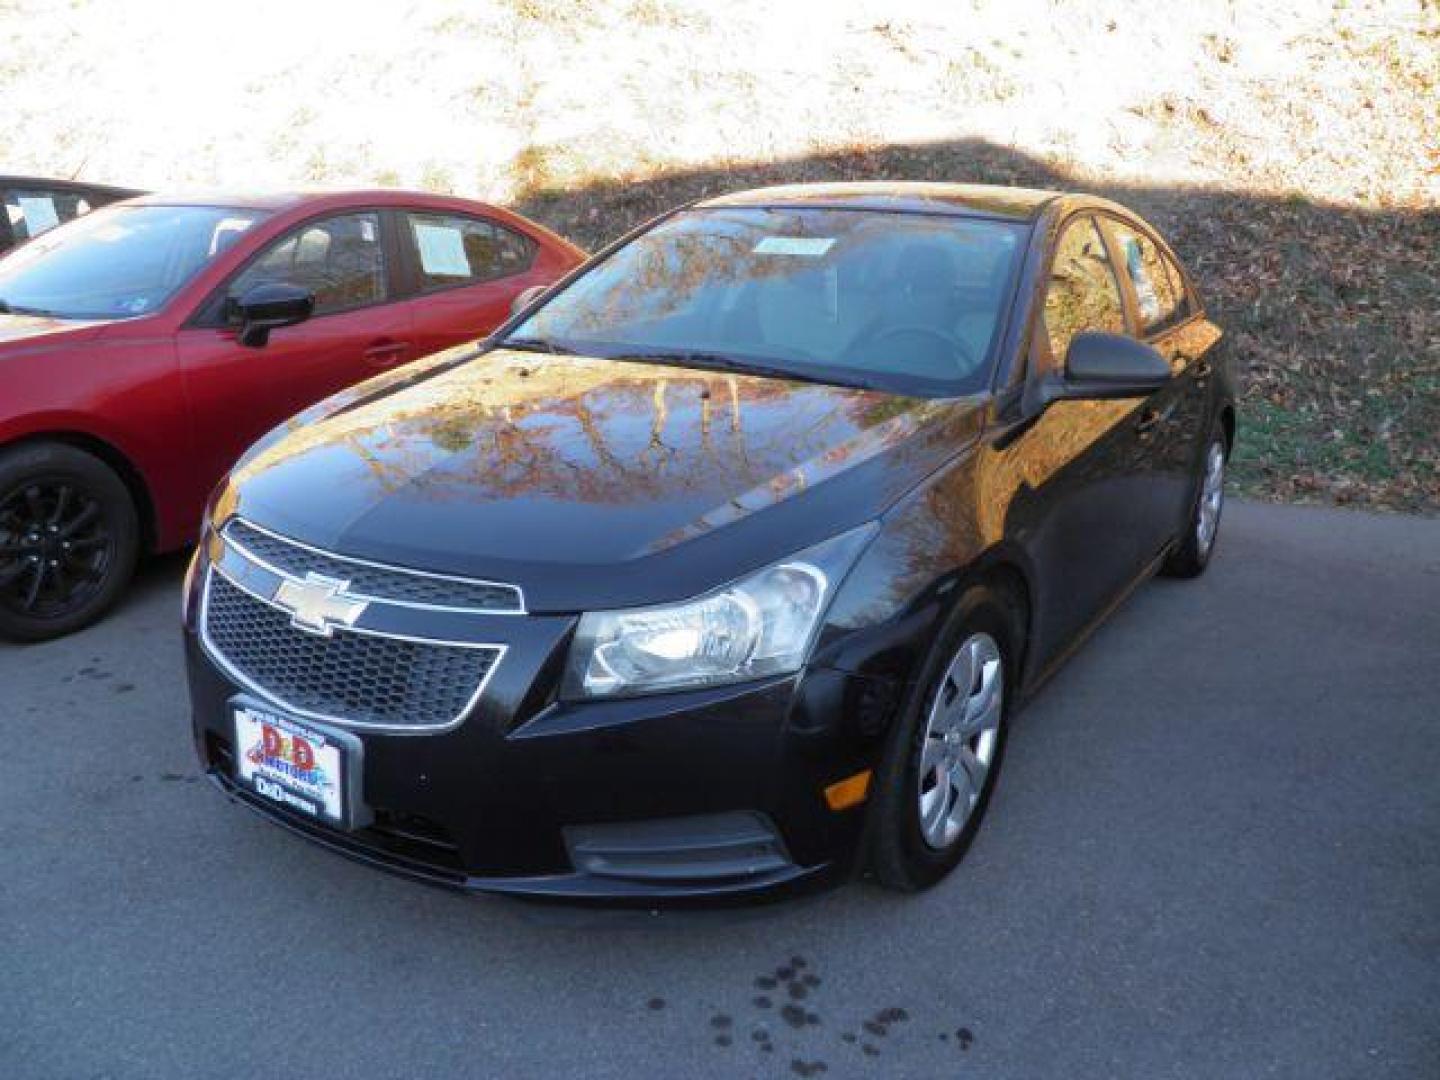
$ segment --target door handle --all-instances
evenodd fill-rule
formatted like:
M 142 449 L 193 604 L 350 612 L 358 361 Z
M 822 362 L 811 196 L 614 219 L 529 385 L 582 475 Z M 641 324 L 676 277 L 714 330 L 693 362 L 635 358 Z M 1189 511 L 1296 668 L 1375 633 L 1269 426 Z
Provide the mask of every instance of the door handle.
M 1148 438 L 1163 423 L 1172 415 L 1175 405 L 1172 403 L 1162 410 L 1147 409 L 1142 413 L 1136 422 L 1135 429 L 1140 438 Z
M 377 366 L 388 366 L 401 362 L 411 346 L 406 342 L 381 341 L 372 344 L 364 350 L 363 354 L 366 361 Z
M 1192 375 L 1197 380 L 1203 381 L 1212 374 L 1212 365 L 1210 359 L 1203 357 L 1198 358 L 1183 352 L 1177 355 L 1181 364 L 1189 367 Z

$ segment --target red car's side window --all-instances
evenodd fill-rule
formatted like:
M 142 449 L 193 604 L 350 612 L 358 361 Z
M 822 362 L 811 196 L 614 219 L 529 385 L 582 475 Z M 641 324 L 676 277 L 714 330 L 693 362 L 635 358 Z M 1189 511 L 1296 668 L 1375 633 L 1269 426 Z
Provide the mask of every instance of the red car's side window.
M 385 259 L 379 215 L 373 211 L 340 215 L 309 223 L 277 241 L 231 281 L 226 290 L 227 299 L 236 299 L 258 284 L 286 283 L 307 289 L 315 294 L 314 317 L 384 302 L 387 298 Z
M 531 239 L 491 222 L 457 215 L 408 211 L 403 214 L 402 233 L 411 250 L 418 273 L 421 291 L 486 282 L 522 273 L 533 265 L 538 245 Z

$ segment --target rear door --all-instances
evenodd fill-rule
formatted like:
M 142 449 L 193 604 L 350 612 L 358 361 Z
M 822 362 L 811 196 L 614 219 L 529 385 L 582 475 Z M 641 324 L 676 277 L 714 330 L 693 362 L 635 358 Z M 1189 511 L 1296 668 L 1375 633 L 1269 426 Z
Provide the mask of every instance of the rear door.
M 309 220 L 270 243 L 214 293 L 178 335 L 178 349 L 196 436 L 196 476 L 201 491 L 208 491 L 252 442 L 276 424 L 327 395 L 415 357 L 409 307 L 393 300 L 393 242 L 387 243 L 382 212 L 356 210 Z M 239 344 L 232 302 L 258 284 L 280 282 L 298 285 L 315 293 L 314 314 L 304 323 L 272 331 L 267 345 L 252 349 Z
M 515 295 L 543 279 L 534 271 L 539 248 L 535 240 L 485 217 L 443 211 L 394 210 L 402 271 L 408 292 L 415 295 L 410 304 L 417 356 L 484 337 L 508 317 Z
M 1153 510 L 1146 524 L 1145 545 L 1153 555 L 1174 537 L 1188 513 L 1205 414 L 1207 369 L 1196 354 L 1186 328 L 1194 313 L 1178 270 L 1153 235 L 1137 224 L 1108 215 L 1101 218 L 1132 314 L 1135 337 L 1153 345 L 1169 362 L 1175 378 L 1145 401 L 1140 420 L 1142 427 L 1140 438 L 1146 457 L 1144 466 L 1150 475 Z

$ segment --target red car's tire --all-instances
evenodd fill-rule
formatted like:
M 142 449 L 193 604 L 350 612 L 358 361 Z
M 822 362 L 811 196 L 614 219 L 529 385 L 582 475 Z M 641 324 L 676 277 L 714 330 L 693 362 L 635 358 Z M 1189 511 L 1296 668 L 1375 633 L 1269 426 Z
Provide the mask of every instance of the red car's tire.
M 69 634 L 94 622 L 118 599 L 133 573 L 141 547 L 139 519 L 131 494 L 114 470 L 91 454 L 65 444 L 40 441 L 0 451 L 0 638 L 16 641 L 41 641 Z

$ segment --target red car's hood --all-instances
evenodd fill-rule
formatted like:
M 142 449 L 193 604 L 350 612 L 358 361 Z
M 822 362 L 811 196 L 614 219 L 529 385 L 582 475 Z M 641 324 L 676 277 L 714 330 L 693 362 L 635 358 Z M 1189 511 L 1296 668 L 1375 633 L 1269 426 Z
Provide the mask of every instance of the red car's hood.
M 0 313 L 0 345 L 40 338 L 91 336 L 108 323 L 104 320 L 84 320 L 62 319 L 45 316 Z

